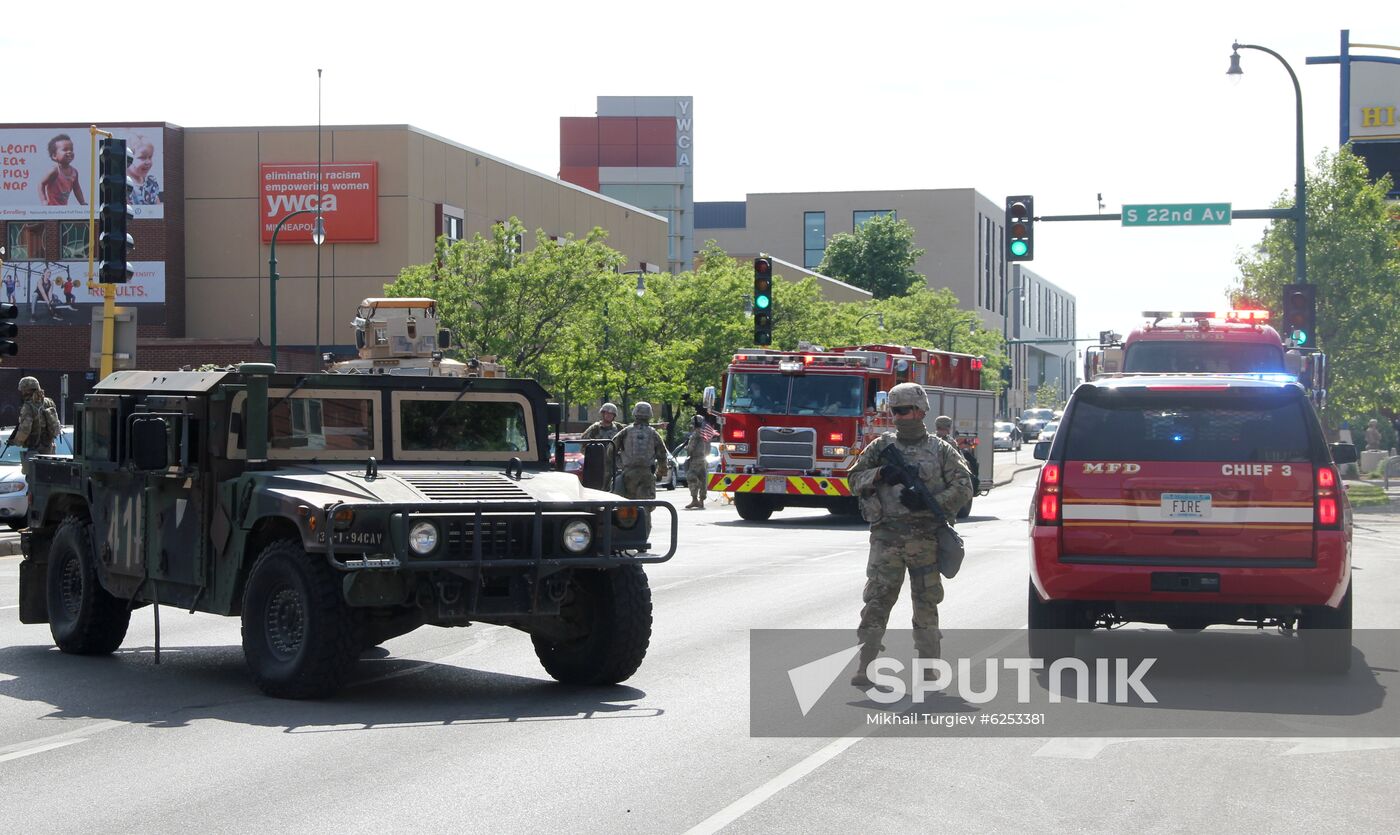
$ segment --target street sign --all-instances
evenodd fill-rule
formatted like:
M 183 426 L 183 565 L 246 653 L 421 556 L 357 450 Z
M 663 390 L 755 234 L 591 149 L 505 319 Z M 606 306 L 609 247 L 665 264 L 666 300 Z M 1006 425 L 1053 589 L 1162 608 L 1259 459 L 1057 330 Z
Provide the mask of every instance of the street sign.
M 1229 225 L 1231 221 L 1231 203 L 1188 203 L 1186 204 L 1147 204 L 1123 205 L 1121 222 L 1123 226 L 1140 226 Z

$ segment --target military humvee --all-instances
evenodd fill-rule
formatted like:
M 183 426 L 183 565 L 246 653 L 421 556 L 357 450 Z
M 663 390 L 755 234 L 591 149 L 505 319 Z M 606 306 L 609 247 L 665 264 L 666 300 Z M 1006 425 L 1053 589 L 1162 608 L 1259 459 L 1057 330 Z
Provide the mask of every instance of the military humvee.
M 538 384 L 531 380 L 276 372 L 271 365 L 244 364 L 235 371 L 120 371 L 104 379 L 79 405 L 73 458 L 33 458 L 32 499 L 20 575 L 21 621 L 49 624 L 56 645 L 69 654 L 110 654 L 123 642 L 132 608 L 152 603 L 241 618 L 244 654 L 255 683 L 269 695 L 292 698 L 324 697 L 340 686 L 363 650 L 423 625 L 501 624 L 527 632 L 547 673 L 565 683 L 608 684 L 626 680 L 642 663 L 651 633 L 651 599 L 643 564 L 667 560 L 676 552 L 675 511 L 663 502 L 627 500 L 589 487 L 552 466 L 548 430 L 560 417 Z M 650 511 L 658 506 L 672 513 L 669 549 L 653 554 L 647 541 Z M 607 484 L 599 449 L 590 483 Z

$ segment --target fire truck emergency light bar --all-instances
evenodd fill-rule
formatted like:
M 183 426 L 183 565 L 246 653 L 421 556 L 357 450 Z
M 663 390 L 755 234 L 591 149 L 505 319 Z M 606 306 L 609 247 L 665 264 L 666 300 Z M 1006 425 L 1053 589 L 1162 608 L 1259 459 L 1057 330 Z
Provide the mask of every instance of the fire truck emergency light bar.
M 1245 309 L 1233 309 L 1224 311 L 1143 311 L 1142 316 L 1156 320 L 1167 319 L 1219 319 L 1234 322 L 1263 322 L 1269 320 L 1270 314 L 1268 310 Z

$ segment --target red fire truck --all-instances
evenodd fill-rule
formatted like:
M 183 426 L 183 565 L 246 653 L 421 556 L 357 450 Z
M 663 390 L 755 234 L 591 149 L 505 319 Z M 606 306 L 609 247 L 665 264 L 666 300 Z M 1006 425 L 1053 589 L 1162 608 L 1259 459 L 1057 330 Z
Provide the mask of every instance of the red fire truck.
M 977 458 L 982 493 L 992 487 L 994 394 L 981 389 L 982 359 L 973 355 L 894 345 L 866 345 L 828 349 L 810 345 L 810 350 L 786 351 L 753 349 L 734 355 L 726 372 L 721 413 L 721 463 L 709 479 L 709 489 L 733 494 L 740 517 L 758 522 L 787 507 L 826 507 L 834 513 L 855 514 L 859 510 L 846 476 L 865 444 L 894 427 L 891 415 L 883 409 L 885 394 L 897 383 L 911 382 L 923 385 L 930 399 L 929 428 L 940 413 L 952 416 L 960 445 Z M 971 503 L 958 515 L 967 516 Z
M 1244 373 L 1287 376 L 1302 383 L 1320 406 L 1325 402 L 1326 355 L 1316 350 L 1303 349 L 1284 339 L 1268 324 L 1268 310 L 1236 309 L 1224 311 L 1144 311 L 1145 323 L 1119 344 L 1116 334 L 1101 333 L 1103 344 L 1086 352 L 1085 380 L 1093 380 L 1106 374 L 1161 373 Z

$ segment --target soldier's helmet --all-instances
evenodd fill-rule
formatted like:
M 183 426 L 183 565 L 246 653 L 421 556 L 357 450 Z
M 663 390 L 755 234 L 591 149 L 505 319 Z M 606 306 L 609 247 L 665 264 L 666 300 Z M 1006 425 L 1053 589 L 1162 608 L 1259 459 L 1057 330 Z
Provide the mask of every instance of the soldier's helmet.
M 650 419 L 652 416 L 652 407 L 650 403 L 645 401 L 640 401 L 635 404 L 632 417 Z
M 893 387 L 888 393 L 888 404 L 890 408 L 912 406 L 920 410 L 927 412 L 929 405 L 927 395 L 922 387 L 913 383 L 902 383 Z
M 41 387 L 39 381 L 34 376 L 27 376 L 20 379 L 18 385 L 19 391 L 23 394 L 28 394 L 38 390 Z
M 610 402 L 605 402 L 600 409 L 600 415 L 609 414 L 609 413 L 614 417 L 618 416 L 619 411 L 617 406 Z
M 951 431 L 953 423 L 952 418 L 946 415 L 941 415 L 936 418 L 934 426 L 936 431 Z
M 692 426 L 696 428 L 701 428 L 704 424 L 704 418 L 700 415 L 696 414 L 692 419 Z

